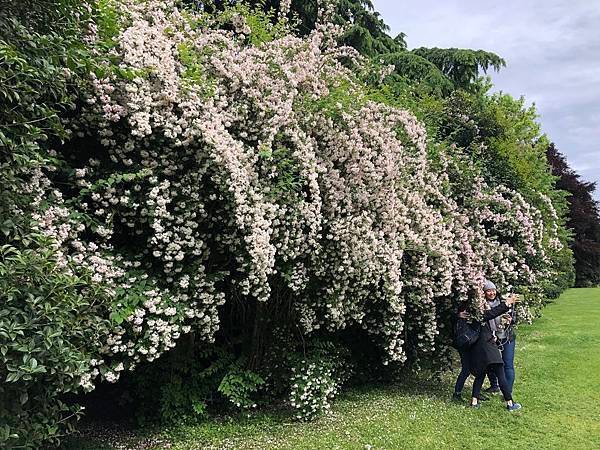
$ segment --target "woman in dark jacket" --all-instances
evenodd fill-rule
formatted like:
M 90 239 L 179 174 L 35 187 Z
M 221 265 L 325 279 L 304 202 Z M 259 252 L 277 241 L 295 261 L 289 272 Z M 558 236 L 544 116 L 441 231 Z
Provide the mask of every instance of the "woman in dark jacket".
M 516 342 L 516 335 L 514 328 L 517 319 L 514 305 L 508 313 L 502 315 L 494 319 L 490 324 L 491 329 L 495 331 L 498 346 L 501 352 L 503 360 L 505 377 L 512 391 L 515 379 L 515 374 L 514 361 Z M 500 302 L 500 298 L 493 283 L 489 282 L 484 286 L 484 294 L 487 302 L 490 307 L 497 306 Z M 496 377 L 493 373 L 487 373 L 490 383 L 490 387 L 485 391 L 493 394 L 500 392 L 498 381 Z
M 471 405 L 473 407 L 479 407 L 478 401 L 485 376 L 487 371 L 494 373 L 498 379 L 500 388 L 509 411 L 513 411 L 521 408 L 521 405 L 513 402 L 512 395 L 512 391 L 506 379 L 503 367 L 503 362 L 502 355 L 496 343 L 496 337 L 488 322 L 489 321 L 509 311 L 509 306 L 513 305 L 517 299 L 517 295 L 513 295 L 501 303 L 497 306 L 490 308 L 485 301 L 482 313 L 482 320 L 480 323 L 480 332 L 478 340 L 470 347 L 466 351 L 471 373 L 475 376 L 473 387 Z

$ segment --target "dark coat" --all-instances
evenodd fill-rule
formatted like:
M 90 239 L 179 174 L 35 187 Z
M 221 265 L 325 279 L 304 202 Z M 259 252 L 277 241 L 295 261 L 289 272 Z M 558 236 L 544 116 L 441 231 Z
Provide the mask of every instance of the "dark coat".
M 503 341 L 505 342 L 509 342 L 513 341 L 516 337 L 515 324 L 516 326 L 517 320 L 517 315 L 514 306 L 510 306 L 509 309 L 508 313 L 511 316 L 512 320 L 510 324 L 507 328 L 506 331 L 507 331 L 507 335 Z
M 514 340 L 516 336 L 515 326 L 517 322 L 517 315 L 515 310 L 514 305 L 508 309 L 511 316 L 512 320 L 509 327 L 508 326 L 507 334 L 507 338 L 506 342 L 510 342 Z
M 476 376 L 483 374 L 490 364 L 503 363 L 502 355 L 496 343 L 492 332 L 489 327 L 487 321 L 492 319 L 509 311 L 509 307 L 503 302 L 497 306 L 483 313 L 483 322 L 481 322 L 480 335 L 478 340 L 471 347 L 467 349 L 467 355 L 469 362 L 471 373 Z

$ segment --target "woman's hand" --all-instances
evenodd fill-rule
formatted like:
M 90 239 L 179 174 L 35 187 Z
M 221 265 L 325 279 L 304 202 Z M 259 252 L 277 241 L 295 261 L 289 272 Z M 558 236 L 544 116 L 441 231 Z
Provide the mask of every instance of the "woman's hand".
M 470 319 L 471 316 L 470 315 L 467 311 L 462 311 L 458 313 L 458 317 L 462 319 Z
M 507 299 L 506 299 L 505 303 L 510 306 L 514 305 L 519 299 L 519 298 L 518 294 L 511 294 L 509 298 Z
M 501 317 L 501 323 L 503 326 L 507 326 L 512 322 L 512 318 L 511 314 L 503 314 Z

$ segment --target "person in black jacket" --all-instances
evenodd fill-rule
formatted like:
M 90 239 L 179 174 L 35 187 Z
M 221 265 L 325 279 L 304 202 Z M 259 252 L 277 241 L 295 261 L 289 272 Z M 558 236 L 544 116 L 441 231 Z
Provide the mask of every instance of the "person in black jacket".
M 507 299 L 496 306 L 490 307 L 487 301 L 483 303 L 482 310 L 482 318 L 480 321 L 480 332 L 479 337 L 475 343 L 466 349 L 470 372 L 475 376 L 472 393 L 471 407 L 479 407 L 479 399 L 485 375 L 489 371 L 496 375 L 498 379 L 499 386 L 509 411 L 514 411 L 521 408 L 521 404 L 513 402 L 512 395 L 512 390 L 508 383 L 504 372 L 502 355 L 497 345 L 495 333 L 490 327 L 489 321 L 508 312 L 511 306 L 516 302 L 518 297 L 514 294 Z
M 504 366 L 504 372 L 509 386 L 512 391 L 515 378 L 514 357 L 515 353 L 516 335 L 514 328 L 516 321 L 516 314 L 513 306 L 507 313 L 493 319 L 493 324 L 490 320 L 490 327 L 492 328 L 497 339 L 497 343 L 502 355 Z M 484 285 L 484 295 L 490 307 L 497 306 L 500 302 L 500 297 L 497 293 L 496 286 L 490 281 L 486 281 Z M 487 373 L 490 383 L 490 387 L 485 391 L 494 394 L 500 392 L 498 381 L 493 371 Z
M 454 401 L 462 401 L 462 392 L 465 383 L 471 373 L 470 371 L 469 360 L 467 350 L 461 347 L 455 346 L 458 352 L 460 357 L 461 369 L 458 375 L 455 383 L 454 392 L 452 397 Z M 457 321 L 462 319 L 463 320 L 469 317 L 467 310 L 468 306 L 465 302 L 459 306 L 457 313 Z M 456 322 L 453 327 L 456 328 Z
M 471 374 L 468 350 L 454 342 L 453 345 L 459 354 L 460 358 L 461 369 L 456 379 L 454 390 L 452 397 L 453 401 L 462 402 L 462 391 L 466 381 Z M 464 322 L 469 323 L 470 315 L 468 312 L 469 306 L 468 302 L 462 302 L 458 307 L 456 311 L 456 316 L 453 322 L 453 328 L 456 336 L 458 328 L 460 326 L 459 322 Z M 479 398 L 479 400 L 487 400 L 488 398 L 482 395 Z

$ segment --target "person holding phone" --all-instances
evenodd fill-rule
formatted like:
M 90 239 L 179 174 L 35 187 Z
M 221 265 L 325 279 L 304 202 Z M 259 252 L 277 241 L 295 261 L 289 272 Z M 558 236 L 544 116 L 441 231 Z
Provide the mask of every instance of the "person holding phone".
M 476 377 L 473 384 L 472 397 L 470 407 L 479 408 L 479 399 L 483 382 L 487 372 L 491 372 L 497 377 L 499 388 L 503 395 L 506 405 L 508 411 L 515 411 L 521 408 L 520 404 L 513 401 L 512 394 L 512 389 L 506 378 L 504 370 L 504 364 L 501 353 L 496 342 L 497 341 L 493 323 L 493 319 L 508 313 L 519 297 L 514 294 L 505 300 L 500 300 L 497 305 L 493 306 L 486 299 L 481 306 L 480 330 L 479 337 L 475 343 L 467 349 L 467 355 L 469 362 L 469 366 L 471 373 Z M 484 284 L 484 293 L 487 286 L 489 288 L 492 283 L 486 280 Z
M 453 345 L 459 354 L 460 358 L 461 369 L 456 379 L 452 400 L 456 402 L 462 402 L 462 391 L 467 380 L 471 374 L 468 349 L 453 342 Z M 465 301 L 458 305 L 453 322 L 454 335 L 457 334 L 458 321 L 464 321 L 473 324 L 469 310 L 469 303 Z M 488 400 L 490 398 L 482 394 L 478 397 L 480 401 Z
M 493 324 L 490 320 L 490 326 L 494 332 L 496 338 L 496 342 L 501 352 L 504 366 L 504 372 L 509 386 L 512 392 L 515 378 L 514 360 L 516 341 L 516 335 L 514 329 L 514 325 L 516 321 L 516 315 L 514 306 L 511 306 L 508 312 L 493 319 Z M 484 295 L 490 307 L 494 307 L 500 304 L 500 297 L 497 292 L 496 286 L 491 281 L 487 281 L 484 285 Z M 490 386 L 485 392 L 493 394 L 500 392 L 497 376 L 493 372 L 489 371 L 487 375 L 490 382 Z

